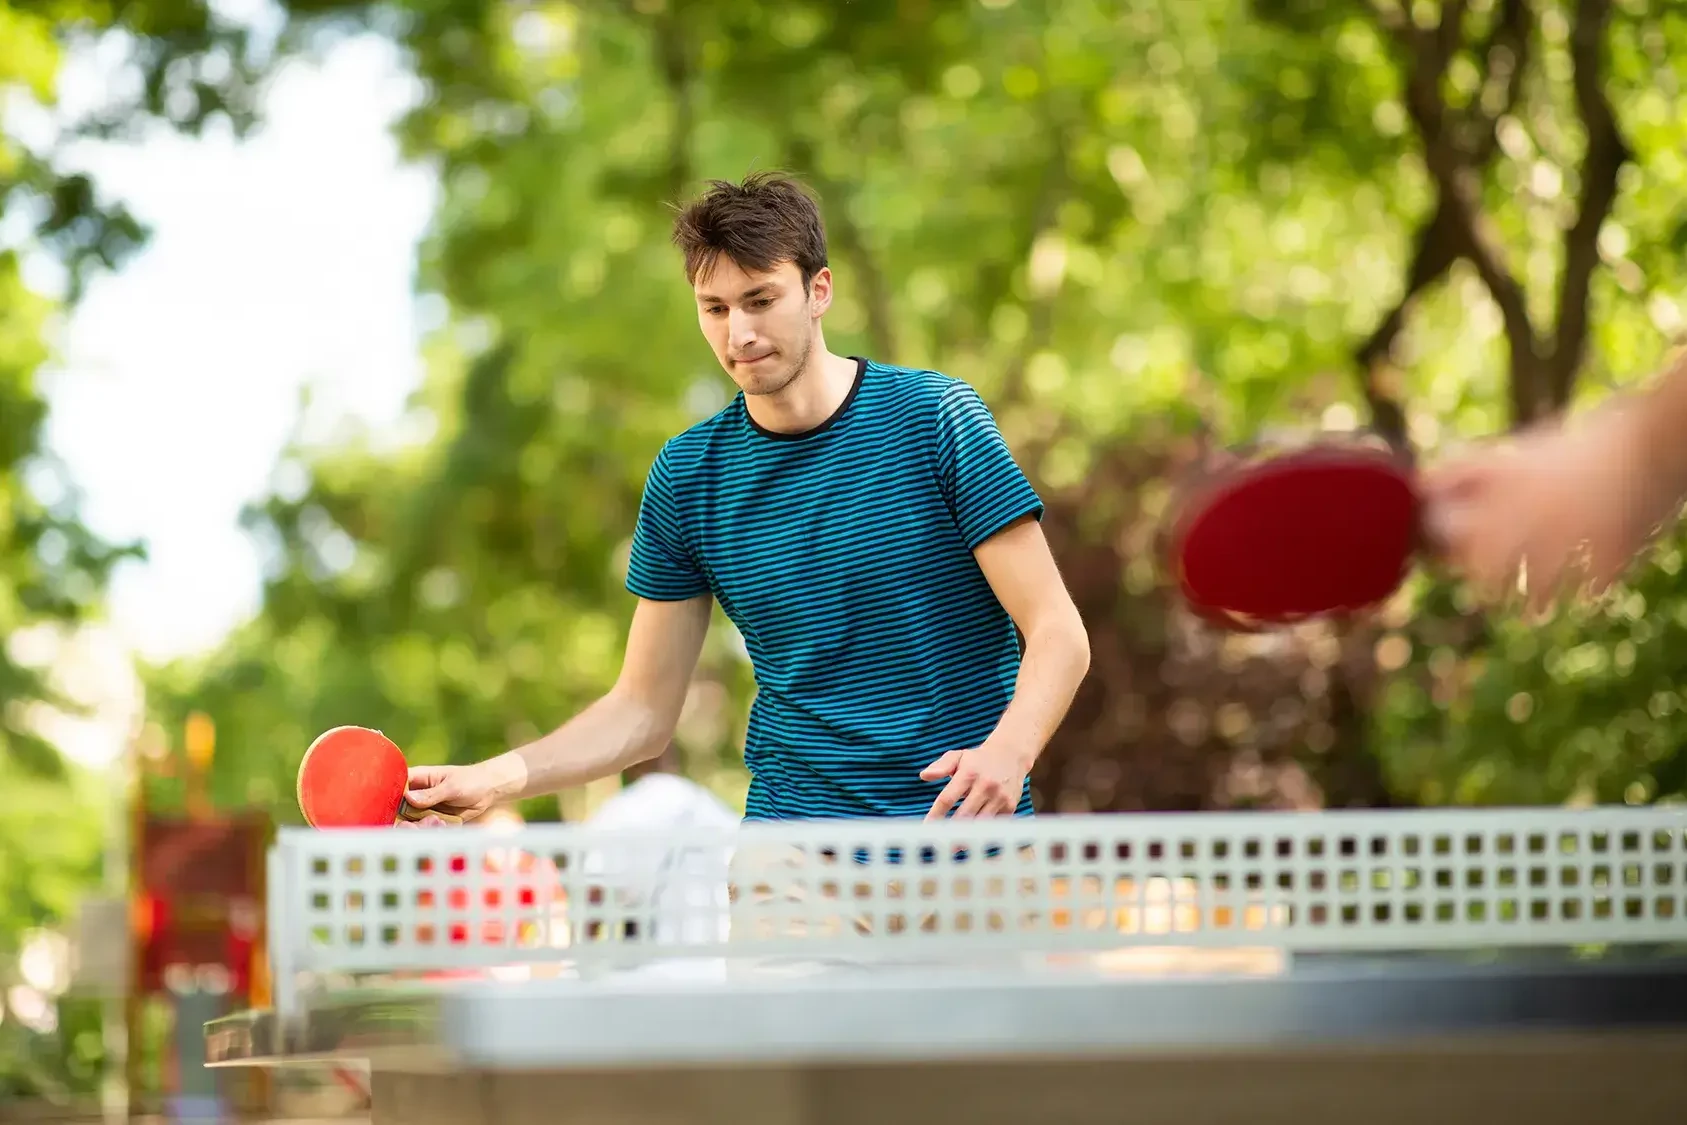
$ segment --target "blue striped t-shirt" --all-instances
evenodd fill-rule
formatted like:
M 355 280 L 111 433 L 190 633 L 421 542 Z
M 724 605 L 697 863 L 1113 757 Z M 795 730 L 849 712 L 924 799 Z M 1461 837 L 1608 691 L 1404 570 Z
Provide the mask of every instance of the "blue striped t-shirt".
M 758 684 L 746 741 L 748 820 L 925 815 L 945 782 L 924 782 L 919 772 L 948 750 L 975 748 L 992 732 L 1012 696 L 1021 654 L 1014 629 L 971 551 L 1015 519 L 1042 516 L 1042 502 L 1016 463 L 987 407 L 969 384 L 941 374 L 858 360 L 855 384 L 833 417 L 807 432 L 785 435 L 764 430 L 750 418 L 742 394 L 718 413 L 665 443 L 648 476 L 632 546 L 627 588 L 642 599 L 679 600 L 712 593 L 744 638 Z M 1017 812 L 1032 812 L 1028 783 Z

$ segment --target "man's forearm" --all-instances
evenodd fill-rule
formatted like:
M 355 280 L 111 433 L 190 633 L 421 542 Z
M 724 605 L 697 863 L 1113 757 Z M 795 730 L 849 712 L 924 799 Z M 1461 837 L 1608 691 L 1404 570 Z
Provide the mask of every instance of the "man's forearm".
M 1684 351 L 1656 384 L 1625 405 L 1638 413 L 1645 436 L 1647 462 L 1660 487 L 1677 501 L 1687 494 L 1687 351 Z
M 1025 636 L 1025 650 L 1016 682 L 1014 697 L 988 741 L 1017 755 L 1028 772 L 1062 722 L 1089 667 L 1090 649 L 1082 620 L 1075 613 L 1040 625 Z
M 576 787 L 614 774 L 658 755 L 671 737 L 672 724 L 650 706 L 628 695 L 610 692 L 548 735 L 482 763 L 492 778 L 500 800 L 524 799 Z

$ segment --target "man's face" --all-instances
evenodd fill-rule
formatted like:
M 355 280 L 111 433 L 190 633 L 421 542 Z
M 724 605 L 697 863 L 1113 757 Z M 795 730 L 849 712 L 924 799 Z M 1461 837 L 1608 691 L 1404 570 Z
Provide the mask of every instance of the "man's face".
M 805 293 L 799 268 L 789 260 L 766 272 L 747 272 L 723 254 L 708 274 L 699 274 L 694 285 L 701 329 L 724 369 L 747 395 L 769 395 L 785 389 L 803 370 L 811 355 L 819 319 L 830 303 L 830 272 L 824 268 L 814 277 Z

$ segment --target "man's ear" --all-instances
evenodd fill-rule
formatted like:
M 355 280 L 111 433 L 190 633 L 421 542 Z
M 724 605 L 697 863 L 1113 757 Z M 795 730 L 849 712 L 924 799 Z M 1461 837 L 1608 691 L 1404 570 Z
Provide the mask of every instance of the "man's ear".
M 833 294 L 832 277 L 829 267 L 822 267 L 810 281 L 811 316 L 816 319 L 824 315 L 830 306 Z

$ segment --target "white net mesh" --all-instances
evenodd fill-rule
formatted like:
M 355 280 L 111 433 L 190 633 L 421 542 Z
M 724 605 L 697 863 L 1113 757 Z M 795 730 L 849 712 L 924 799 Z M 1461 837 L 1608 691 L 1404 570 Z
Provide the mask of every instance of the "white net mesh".
M 283 832 L 271 857 L 270 928 L 278 991 L 296 974 L 392 973 L 434 976 L 536 962 L 583 972 L 689 957 L 953 959 L 990 951 L 1073 953 L 1142 947 L 1267 947 L 1288 952 L 1422 950 L 1687 942 L 1687 810 L 1615 808 L 1096 816 L 960 822 L 816 822 L 723 829 L 618 830 L 535 825 L 512 832 L 485 830 Z

